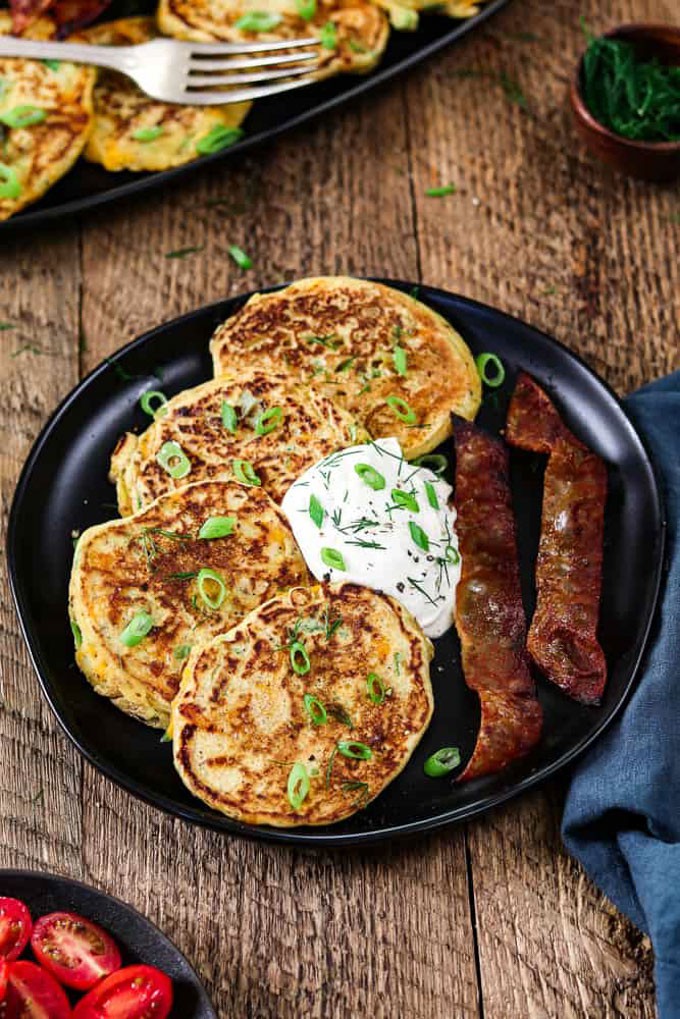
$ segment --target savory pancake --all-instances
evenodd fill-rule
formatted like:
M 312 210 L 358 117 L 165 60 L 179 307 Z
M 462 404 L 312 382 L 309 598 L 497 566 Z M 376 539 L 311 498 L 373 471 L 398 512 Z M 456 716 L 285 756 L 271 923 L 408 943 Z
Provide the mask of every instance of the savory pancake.
M 389 25 L 385 13 L 368 0 L 247 0 L 159 0 L 158 23 L 162 33 L 179 38 L 208 42 L 216 40 L 231 42 L 269 41 L 312 37 L 321 38 L 320 62 L 315 73 L 319 79 L 340 72 L 367 72 L 377 64 L 387 44 Z
M 413 297 L 377 283 L 346 277 L 320 277 L 301 280 L 278 292 L 252 297 L 242 310 L 218 328 L 210 344 L 216 375 L 256 361 L 292 371 L 345 406 L 373 437 L 396 437 L 409 460 L 431 450 L 451 434 L 450 413 L 473 420 L 481 399 L 481 384 L 473 358 L 461 336 L 440 316 Z
M 76 661 L 95 690 L 124 711 L 154 726 L 168 727 L 170 703 L 178 689 L 180 674 L 191 647 L 229 629 L 261 602 L 283 590 L 307 582 L 308 573 L 283 514 L 262 490 L 224 482 L 203 482 L 160 498 L 141 514 L 91 527 L 81 537 L 76 548 L 70 586 L 70 615 L 76 643 Z
M 0 57 L 0 220 L 4 220 L 39 198 L 70 169 L 84 148 L 92 125 L 92 96 L 96 71 L 92 69 L 65 62 L 30 60 Z M 25 36 L 42 40 L 51 38 L 55 31 L 54 23 L 42 17 L 26 31 Z M 12 30 L 11 14 L 0 10 L 0 34 L 10 34 Z
M 238 377 L 223 377 L 182 392 L 169 401 L 163 414 L 139 437 L 129 432 L 119 441 L 111 460 L 111 480 L 116 483 L 119 509 L 123 516 L 143 507 L 167 491 L 205 478 L 219 478 L 262 487 L 278 502 L 301 472 L 329 453 L 350 444 L 362 431 L 355 428 L 349 414 L 324 394 L 294 383 L 288 374 L 255 367 L 238 373 Z
M 248 112 L 251 104 L 244 103 L 213 107 L 186 106 L 165 103 L 152 99 L 128 78 L 113 71 L 102 69 L 98 77 L 94 92 L 95 117 L 93 130 L 84 154 L 88 160 L 101 164 L 108 170 L 157 171 L 186 163 L 237 139 L 234 129 L 238 129 Z M 135 17 L 102 24 L 80 33 L 89 43 L 115 46 L 140 44 L 159 36 L 153 18 Z
M 329 824 L 347 817 L 376 797 L 403 770 L 430 721 L 434 704 L 428 671 L 433 648 L 411 615 L 392 598 L 351 584 L 293 590 L 268 601 L 229 631 L 192 652 L 182 677 L 180 691 L 172 707 L 173 756 L 180 776 L 191 791 L 210 806 L 242 822 L 282 827 Z

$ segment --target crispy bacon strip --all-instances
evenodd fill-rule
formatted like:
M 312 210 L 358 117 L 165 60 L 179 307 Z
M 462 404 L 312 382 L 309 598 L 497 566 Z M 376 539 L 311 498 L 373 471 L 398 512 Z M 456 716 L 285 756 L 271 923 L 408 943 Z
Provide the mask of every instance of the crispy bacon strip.
M 536 570 L 537 604 L 528 637 L 528 650 L 534 662 L 548 678 L 573 698 L 587 704 L 599 703 L 606 681 L 606 660 L 597 638 L 602 572 L 604 515 L 607 492 L 606 464 L 567 429 L 550 399 L 529 375 L 520 373 L 508 412 L 506 436 L 509 443 L 522 449 L 549 454 L 544 483 L 541 533 Z
M 525 646 L 526 624 L 521 596 L 515 529 L 508 475 L 508 451 L 502 443 L 462 419 L 454 418 L 454 436 L 456 456 L 455 500 L 462 569 L 456 595 L 455 621 L 461 642 L 463 669 L 467 685 L 479 695 L 481 707 L 481 725 L 473 754 L 459 780 L 465 780 L 498 771 L 530 751 L 540 738 L 542 726 L 542 711 L 536 696 Z

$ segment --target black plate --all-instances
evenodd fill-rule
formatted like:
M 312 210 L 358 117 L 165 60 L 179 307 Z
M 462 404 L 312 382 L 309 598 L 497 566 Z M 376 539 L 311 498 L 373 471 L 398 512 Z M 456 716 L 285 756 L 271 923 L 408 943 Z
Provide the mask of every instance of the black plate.
M 356 97 L 384 82 L 461 38 L 504 6 L 509 0 L 492 0 L 475 17 L 460 21 L 431 14 L 421 18 L 418 32 L 391 32 L 386 52 L 376 70 L 364 76 L 343 75 L 254 104 L 244 125 L 246 136 L 241 142 L 209 157 L 169 170 L 154 173 L 110 172 L 97 165 L 82 160 L 38 202 L 0 225 L 0 236 L 28 228 L 34 228 L 63 217 L 70 216 L 126 196 L 157 187 L 195 172 L 197 168 L 228 160 Z M 125 15 L 131 0 L 116 0 L 101 21 Z M 135 13 L 153 13 L 156 5 L 143 1 L 135 6 Z
M 240 307 L 247 297 L 226 300 L 171 321 L 128 345 L 90 374 L 59 407 L 36 442 L 19 481 L 9 522 L 8 557 L 11 583 L 27 643 L 44 692 L 69 737 L 98 769 L 138 796 L 181 817 L 220 830 L 276 841 L 324 844 L 368 842 L 429 829 L 476 814 L 524 790 L 571 761 L 601 733 L 622 704 L 634 680 L 653 615 L 660 582 L 664 533 L 663 513 L 654 472 L 643 443 L 613 393 L 583 362 L 550 337 L 490 307 L 432 288 L 420 287 L 421 299 L 448 319 L 463 335 L 474 352 L 494 351 L 503 359 L 509 376 L 504 386 L 485 398 L 478 421 L 496 433 L 502 425 L 516 370 L 528 369 L 554 396 L 572 430 L 603 456 L 609 466 L 610 495 L 607 508 L 601 638 L 609 661 L 609 680 L 601 707 L 576 705 L 552 685 L 538 681 L 545 717 L 543 742 L 532 756 L 502 773 L 457 786 L 449 780 L 431 780 L 423 774 L 423 760 L 442 745 L 459 745 L 465 758 L 472 751 L 479 718 L 476 697 L 465 688 L 454 631 L 437 641 L 432 673 L 436 707 L 431 726 L 404 773 L 365 811 L 334 827 L 285 830 L 239 825 L 209 809 L 190 795 L 173 769 L 170 745 L 159 743 L 159 733 L 131 719 L 96 694 L 75 667 L 67 610 L 67 587 L 73 552 L 70 532 L 116 516 L 114 488 L 107 481 L 108 458 L 119 435 L 127 429 L 147 426 L 137 399 L 149 385 L 172 394 L 212 376 L 207 342 L 215 327 Z M 512 452 L 512 475 L 526 605 L 531 612 L 533 566 L 539 534 L 542 481 L 534 456 Z M 391 283 L 408 291 L 411 284 Z
M 197 975 L 184 956 L 159 929 L 134 909 L 121 901 L 85 884 L 57 875 L 25 870 L 0 870 L 0 895 L 18 898 L 27 905 L 33 919 L 51 912 L 64 910 L 77 913 L 97 923 L 112 935 L 121 950 L 123 965 L 142 963 L 154 966 L 166 973 L 173 981 L 174 1003 L 169 1019 L 217 1019 L 216 1014 Z M 31 959 L 30 950 L 23 957 Z

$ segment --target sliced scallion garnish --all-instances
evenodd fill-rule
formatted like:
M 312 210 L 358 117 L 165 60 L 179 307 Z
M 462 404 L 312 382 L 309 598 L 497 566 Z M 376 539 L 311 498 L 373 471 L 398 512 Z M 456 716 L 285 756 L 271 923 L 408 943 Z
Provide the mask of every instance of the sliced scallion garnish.
M 309 506 L 309 514 L 316 527 L 320 529 L 323 523 L 325 511 L 321 503 L 313 493 L 310 497 Z
M 189 656 L 192 646 L 188 644 L 180 645 L 175 647 L 173 653 L 173 657 L 177 660 L 184 660 Z
M 59 70 L 61 63 L 59 60 L 51 59 L 44 59 L 40 61 L 51 70 L 55 72 Z
M 305 675 L 310 671 L 311 665 L 310 659 L 306 649 L 302 643 L 298 641 L 293 641 L 290 646 L 289 651 L 289 655 L 292 668 L 299 675 Z
M 299 16 L 305 21 L 311 21 L 315 16 L 317 9 L 317 0 L 296 0 L 296 9 Z
M 430 777 L 441 777 L 453 771 L 460 763 L 460 753 L 458 747 L 443 747 L 428 758 L 424 765 L 424 773 Z
M 197 588 L 198 594 L 203 601 L 210 609 L 215 610 L 219 608 L 223 603 L 225 599 L 227 591 L 226 584 L 222 576 L 216 571 L 210 568 L 203 568 L 198 572 L 197 583 Z M 211 588 L 216 588 L 216 592 L 211 594 Z
M 143 411 L 148 415 L 153 418 L 164 416 L 167 412 L 168 399 L 162 391 L 148 390 L 140 397 L 140 405 Z
M 247 270 L 251 268 L 253 264 L 252 260 L 241 248 L 236 245 L 231 245 L 228 249 L 228 253 L 237 266 L 243 270 Z
M 234 27 L 242 31 L 258 33 L 270 31 L 281 23 L 282 17 L 280 14 L 263 11 L 248 11 L 243 15 L 234 23 Z
M 319 38 L 322 48 L 330 50 L 336 50 L 338 45 L 337 34 L 337 27 L 335 23 L 329 20 L 322 28 L 319 33 Z
M 201 539 L 210 540 L 224 537 L 229 535 L 233 532 L 236 522 L 236 518 L 229 516 L 211 516 L 205 520 L 199 531 L 198 537 Z
M 197 141 L 196 146 L 196 151 L 202 155 L 210 155 L 234 144 L 243 137 L 243 132 L 240 128 L 227 127 L 223 125 L 217 125 L 211 129 L 208 133 Z
M 174 441 L 167 441 L 161 447 L 156 456 L 156 460 L 173 479 L 178 480 L 187 476 L 191 470 L 191 463 L 179 444 Z
M 503 364 L 499 357 L 493 353 L 485 352 L 477 356 L 475 361 L 478 372 L 482 382 L 490 388 L 497 388 L 501 386 L 505 379 L 505 369 Z M 489 366 L 493 370 L 490 376 L 488 370 Z
M 397 417 L 406 424 L 412 424 L 416 422 L 417 416 L 415 412 L 411 407 L 406 400 L 396 395 L 389 395 L 386 399 L 386 403 Z
M 258 417 L 255 424 L 255 433 L 262 436 L 269 434 L 277 428 L 283 418 L 283 410 L 279 405 L 268 409 L 261 413 Z
M 457 565 L 460 561 L 460 553 L 454 546 L 449 544 L 445 547 L 444 556 L 446 562 L 451 565 Z
M 148 143 L 153 141 L 163 135 L 165 129 L 160 125 L 151 126 L 140 128 L 131 135 L 133 139 L 144 143 Z
M 413 460 L 412 462 L 414 466 L 426 468 L 438 475 L 442 475 L 445 471 L 447 467 L 447 460 L 445 456 L 441 454 L 432 453 L 430 454 L 425 454 Z
M 238 481 L 245 485 L 254 486 L 261 486 L 261 480 L 256 473 L 252 464 L 247 460 L 235 459 L 232 464 L 234 474 Z
M 395 505 L 406 509 L 411 512 L 419 512 L 419 507 L 417 499 L 413 493 L 403 491 L 403 490 L 395 488 L 391 492 L 391 497 Z
M 426 481 L 424 487 L 429 505 L 434 509 L 439 509 L 439 503 L 435 488 L 432 483 Z
M 383 703 L 386 695 L 385 685 L 379 675 L 374 672 L 370 672 L 367 677 L 367 695 L 372 702 L 379 705 Z
M 327 722 L 327 713 L 323 704 L 316 698 L 310 694 L 305 694 L 303 698 L 303 705 L 312 722 L 316 726 L 325 725 Z
M 8 165 L 0 162 L 0 199 L 6 198 L 11 199 L 19 197 L 22 192 L 22 187 L 15 169 Z
M 396 346 L 393 351 L 393 359 L 395 370 L 400 376 L 406 376 L 407 372 L 407 354 L 405 349 L 399 346 Z
M 27 105 L 20 105 L 4 113 L 0 114 L 0 122 L 6 126 L 12 128 L 24 128 L 38 124 L 46 120 L 48 114 L 45 110 L 35 106 Z
M 424 551 L 428 553 L 430 546 L 429 539 L 426 533 L 418 524 L 413 521 L 409 521 L 409 529 L 411 537 L 415 544 Z
M 70 624 L 75 644 L 75 648 L 78 649 L 82 646 L 82 633 L 79 626 L 75 620 L 71 619 Z
M 295 763 L 292 767 L 289 773 L 287 787 L 287 793 L 290 804 L 295 811 L 299 810 L 309 793 L 310 787 L 310 781 L 307 769 L 302 763 Z
M 225 428 L 232 433 L 235 433 L 237 429 L 238 419 L 237 413 L 234 407 L 223 401 L 221 408 L 221 413 L 222 423 Z
M 372 758 L 372 752 L 370 748 L 361 742 L 349 740 L 347 741 L 341 741 L 337 743 L 337 751 L 347 758 L 352 759 L 367 760 Z
M 344 558 L 340 552 L 334 549 L 327 547 L 323 547 L 320 551 L 320 556 L 324 564 L 331 568 L 344 571 L 346 570 L 346 566 Z
M 135 614 L 121 633 L 119 638 L 122 644 L 129 648 L 137 646 L 146 637 L 153 627 L 153 618 L 147 611 L 142 611 Z
M 354 469 L 356 473 L 362 481 L 375 491 L 379 491 L 385 488 L 386 482 L 385 477 L 369 464 L 360 463 L 355 465 Z

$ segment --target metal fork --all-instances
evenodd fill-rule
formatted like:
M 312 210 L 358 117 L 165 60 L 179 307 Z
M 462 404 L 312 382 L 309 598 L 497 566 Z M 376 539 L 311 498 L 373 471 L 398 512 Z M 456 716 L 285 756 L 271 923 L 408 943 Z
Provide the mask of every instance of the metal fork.
M 307 38 L 257 43 L 194 43 L 163 38 L 132 46 L 107 46 L 51 41 L 43 42 L 0 35 L 0 57 L 63 60 L 109 68 L 128 76 L 150 97 L 165 102 L 192 105 L 219 105 L 255 100 L 301 87 L 315 81 L 314 70 L 320 62 L 319 39 Z M 241 86 L 262 83 L 253 88 Z

